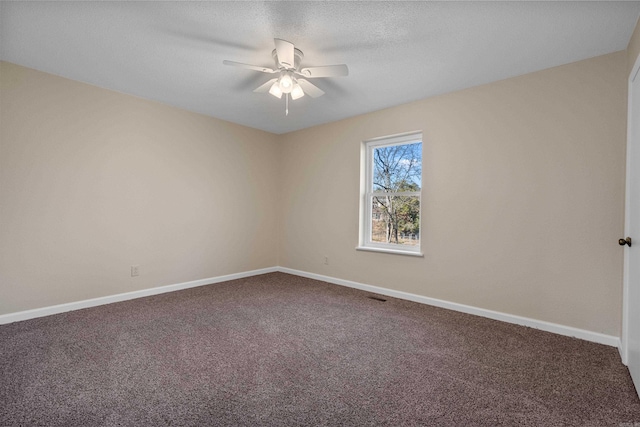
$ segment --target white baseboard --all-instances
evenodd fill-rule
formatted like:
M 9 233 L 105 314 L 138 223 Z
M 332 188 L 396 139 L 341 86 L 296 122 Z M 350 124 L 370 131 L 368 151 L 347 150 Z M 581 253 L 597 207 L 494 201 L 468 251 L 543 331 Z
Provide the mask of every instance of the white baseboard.
M 4 324 L 36 318 L 81 309 L 123 301 L 154 295 L 186 289 L 211 284 L 279 271 L 278 267 L 270 267 L 261 269 L 220 276 L 175 284 L 107 296 L 51 306 L 12 313 L 0 315 L 0 324 Z
M 270 267 L 261 269 L 164 286 L 135 291 L 74 302 L 24 311 L 0 315 L 0 324 L 4 324 L 76 310 L 170 292 L 273 272 L 281 272 L 309 278 L 379 294 L 484 317 L 509 323 L 521 325 L 561 335 L 573 337 L 618 348 L 622 356 L 622 350 L 620 338 L 595 332 L 500 312 L 475 307 L 390 289 L 360 283 L 283 267 Z
M 397 298 L 425 304 L 492 319 L 533 328 L 562 335 L 581 339 L 614 347 L 621 349 L 621 342 L 619 337 L 599 333 L 553 323 L 490 310 L 423 296 L 389 289 L 307 272 L 278 266 L 278 271 L 348 287 Z
M 621 357 L 621 359 L 622 363 L 626 366 L 628 366 L 628 359 L 625 348 L 623 344 L 622 340 L 620 337 L 618 344 L 618 350 Z M 640 392 L 639 390 L 639 394 L 640 396 Z

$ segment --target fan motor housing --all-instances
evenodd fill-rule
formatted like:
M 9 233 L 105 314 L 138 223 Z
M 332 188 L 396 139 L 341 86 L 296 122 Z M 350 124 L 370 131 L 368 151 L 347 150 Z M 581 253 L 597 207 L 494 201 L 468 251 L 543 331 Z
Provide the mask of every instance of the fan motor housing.
M 294 48 L 294 70 L 298 70 L 301 62 L 304 57 L 304 55 L 302 51 L 296 48 Z M 275 62 L 276 68 L 281 69 L 285 69 L 280 66 L 277 56 L 277 52 L 275 48 L 272 52 L 272 56 Z

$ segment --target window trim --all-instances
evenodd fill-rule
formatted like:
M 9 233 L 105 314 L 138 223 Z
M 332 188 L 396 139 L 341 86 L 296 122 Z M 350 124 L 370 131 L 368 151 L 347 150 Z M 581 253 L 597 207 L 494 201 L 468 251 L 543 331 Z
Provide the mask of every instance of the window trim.
M 361 182 L 359 244 L 355 250 L 388 253 L 423 257 L 421 237 L 417 246 L 405 246 L 392 243 L 371 242 L 372 222 L 372 206 L 371 199 L 374 195 L 373 186 L 373 153 L 375 148 L 382 146 L 406 145 L 416 143 L 422 143 L 422 148 L 424 153 L 424 144 L 422 131 L 415 131 L 371 139 L 362 141 L 361 152 Z M 417 192 L 384 193 L 390 195 L 401 195 L 411 197 L 418 197 L 420 202 L 420 220 L 422 224 L 422 178 L 421 181 L 421 190 Z

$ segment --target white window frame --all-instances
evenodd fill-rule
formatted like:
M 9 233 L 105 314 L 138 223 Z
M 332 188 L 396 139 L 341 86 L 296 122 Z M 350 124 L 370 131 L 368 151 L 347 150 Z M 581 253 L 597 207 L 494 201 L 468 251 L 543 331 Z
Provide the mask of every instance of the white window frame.
M 361 190 L 359 244 L 355 249 L 359 250 L 415 256 L 424 256 L 421 250 L 422 244 L 422 176 L 420 185 L 421 191 L 417 192 L 405 192 L 383 193 L 388 196 L 409 196 L 418 197 L 420 204 L 420 237 L 418 245 L 412 246 L 389 243 L 375 242 L 371 240 L 372 224 L 372 199 L 377 194 L 373 190 L 373 155 L 374 149 L 383 146 L 390 146 L 422 143 L 423 153 L 424 149 L 423 136 L 421 131 L 412 132 L 370 139 L 362 142 L 361 153 Z

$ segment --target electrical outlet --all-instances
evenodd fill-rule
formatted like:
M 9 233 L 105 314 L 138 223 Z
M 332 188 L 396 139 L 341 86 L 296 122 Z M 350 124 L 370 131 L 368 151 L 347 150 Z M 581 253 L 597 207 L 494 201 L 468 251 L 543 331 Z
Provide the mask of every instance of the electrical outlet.
M 138 265 L 135 265 L 131 266 L 131 277 L 139 276 L 139 267 Z
M 329 265 L 329 260 L 328 256 L 324 256 L 324 265 Z

